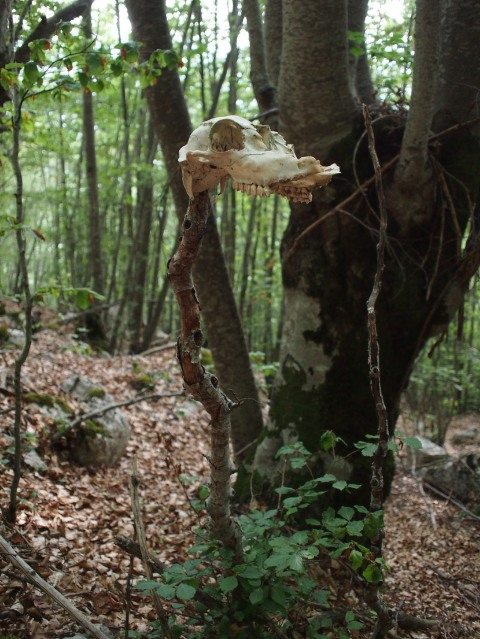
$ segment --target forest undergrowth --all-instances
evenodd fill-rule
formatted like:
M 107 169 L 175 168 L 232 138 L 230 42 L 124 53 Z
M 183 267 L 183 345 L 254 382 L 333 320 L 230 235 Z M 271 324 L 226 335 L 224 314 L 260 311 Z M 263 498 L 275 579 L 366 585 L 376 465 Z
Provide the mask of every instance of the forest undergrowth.
M 117 631 L 125 627 L 126 585 L 130 559 L 115 543 L 116 535 L 133 536 L 133 528 L 129 484 L 132 461 L 136 456 L 148 547 L 166 564 L 183 560 L 199 519 L 190 502 L 195 499 L 196 487 L 208 480 L 208 418 L 199 405 L 183 397 L 137 403 L 124 409 L 133 428 L 127 451 L 116 467 L 92 471 L 72 464 L 61 450 L 53 450 L 46 434 L 53 417 L 35 403 L 27 404 L 22 426 L 32 447 L 37 450 L 48 468 L 42 474 L 26 467 L 20 485 L 20 502 L 17 526 L 9 536 L 24 558 L 47 580 L 74 601 L 94 621 Z M 390 568 L 386 578 L 385 602 L 415 615 L 440 618 L 461 625 L 467 638 L 480 637 L 480 566 L 478 561 L 480 524 L 447 501 L 424 492 L 419 481 L 407 473 L 405 465 L 400 463 L 385 511 L 386 519 L 385 557 Z M 37 334 L 22 379 L 27 391 L 63 397 L 77 410 L 75 400 L 64 395 L 60 387 L 70 375 L 86 375 L 118 401 L 133 396 L 132 381 L 139 370 L 153 377 L 157 393 L 180 391 L 181 382 L 173 349 L 146 356 L 99 357 L 82 353 L 73 338 L 46 330 Z M 49 639 L 64 637 L 78 630 L 67 616 L 32 588 L 2 558 L 0 566 L 0 630 L 25 639 Z M 335 559 L 321 558 L 312 562 L 313 574 L 331 589 L 338 603 L 362 612 L 362 602 L 347 570 Z M 13 414 L 6 412 L 13 400 L 6 392 L 0 395 L 0 448 L 3 452 L 0 491 L 2 503 L 6 503 L 12 473 L 8 464 L 10 443 L 7 434 Z M 144 631 L 155 614 L 149 598 L 133 588 L 130 604 L 130 628 Z M 6 350 L 1 355 L 0 368 L 11 366 L 15 353 Z M 133 566 L 134 581 L 144 578 L 141 562 L 135 558 Z M 179 479 L 180 473 L 198 478 L 186 488 Z M 446 638 L 456 636 L 450 627 L 430 636 Z M 396 636 L 427 637 L 423 633 L 397 634 Z M 352 631 L 352 637 L 370 636 L 362 631 Z

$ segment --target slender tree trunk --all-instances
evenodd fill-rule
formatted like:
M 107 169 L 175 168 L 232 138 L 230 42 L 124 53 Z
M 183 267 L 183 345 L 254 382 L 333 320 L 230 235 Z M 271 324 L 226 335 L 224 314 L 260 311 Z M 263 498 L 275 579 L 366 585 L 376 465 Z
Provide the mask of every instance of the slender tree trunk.
M 368 0 L 348 0 L 348 31 L 362 35 L 363 39 L 361 46 L 364 52 L 359 55 L 349 55 L 350 64 L 349 65 L 351 86 L 359 101 L 368 105 L 374 101 L 375 95 L 375 89 L 372 82 L 368 62 L 365 39 L 365 20 L 368 10 Z
M 89 250 L 93 285 L 96 292 L 103 293 L 104 287 L 102 256 L 102 225 L 100 217 L 95 138 L 95 127 L 93 97 L 89 90 L 85 89 L 83 93 L 83 114 L 86 172 L 88 191 L 89 213 Z M 91 10 L 89 6 L 84 18 L 85 36 L 87 40 L 92 39 Z
M 247 290 L 248 289 L 249 269 L 250 255 L 253 233 L 254 233 L 255 217 L 258 203 L 256 197 L 254 197 L 251 202 L 247 225 L 245 243 L 242 264 L 242 274 L 239 301 L 240 316 L 245 320 L 244 310 Z
M 202 306 L 208 338 L 222 386 L 229 393 L 233 392 L 246 401 L 232 414 L 232 439 L 235 452 L 244 451 L 237 457 L 245 457 L 248 445 L 257 438 L 262 426 L 262 419 L 258 396 L 239 317 L 224 261 L 214 217 L 210 215 L 207 230 L 194 271 L 195 284 Z M 188 205 L 188 198 L 184 190 L 178 165 L 178 151 L 187 141 L 191 131 L 191 124 L 177 71 L 165 70 L 158 83 L 146 91 L 153 122 L 163 153 L 178 217 L 182 220 Z M 127 1 L 127 6 L 135 38 L 142 42 L 145 50 L 168 49 L 172 46 L 166 15 L 165 3 L 154 0 Z
M 145 168 L 140 172 L 137 187 L 137 217 L 138 221 L 137 236 L 134 248 L 135 255 L 132 282 L 131 297 L 131 307 L 129 325 L 131 333 L 130 352 L 138 352 L 141 347 L 141 339 L 143 319 L 143 314 L 149 247 L 153 210 L 153 164 L 158 143 L 150 119 L 147 136 L 147 156 L 145 160 Z

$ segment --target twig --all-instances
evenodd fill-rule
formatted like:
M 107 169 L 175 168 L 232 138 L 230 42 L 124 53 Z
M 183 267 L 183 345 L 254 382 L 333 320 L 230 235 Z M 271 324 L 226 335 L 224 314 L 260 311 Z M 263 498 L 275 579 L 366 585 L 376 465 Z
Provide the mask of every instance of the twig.
M 132 554 L 130 557 L 126 583 L 125 594 L 125 622 L 124 639 L 128 639 L 130 635 L 130 624 L 131 602 L 132 581 L 133 575 L 134 560 L 134 556 Z
M 166 350 L 168 350 L 176 347 L 176 342 L 169 342 L 169 343 L 159 346 L 151 348 L 145 351 L 138 354 L 138 356 L 146 356 L 159 352 Z
M 157 401 L 161 399 L 175 397 L 181 397 L 186 394 L 182 391 L 174 393 L 158 393 L 147 395 L 139 395 L 135 397 L 106 405 L 79 416 L 71 422 L 61 431 L 53 435 L 52 440 L 56 441 L 72 430 L 78 427 L 82 423 L 94 417 L 97 417 L 117 408 L 129 406 L 142 401 Z
M 284 262 L 288 261 L 298 249 L 304 238 L 317 228 L 327 219 L 337 213 L 357 199 L 358 196 L 364 194 L 366 190 L 375 182 L 377 176 L 373 175 L 361 184 L 355 191 L 333 208 L 328 211 L 321 217 L 304 229 L 297 237 L 289 250 L 283 259 Z M 433 135 L 429 139 L 429 143 L 457 130 L 470 127 L 480 121 L 480 116 L 465 122 L 456 124 Z M 388 171 L 398 162 L 400 155 L 397 154 L 380 167 L 381 176 Z
M 173 257 L 168 264 L 168 272 L 172 288 L 175 293 L 180 310 L 181 332 L 177 344 L 177 355 L 180 365 L 185 387 L 195 400 L 201 402 L 211 418 L 211 475 L 210 494 L 207 504 L 207 512 L 211 518 L 213 536 L 227 547 L 234 549 L 239 557 L 242 553 L 240 536 L 230 512 L 230 484 L 231 468 L 229 444 L 230 434 L 230 412 L 235 405 L 219 388 L 218 379 L 204 369 L 200 362 L 200 350 L 203 343 L 203 334 L 200 327 L 200 309 L 192 278 L 192 268 L 197 256 L 211 210 L 211 205 L 208 192 L 202 192 L 190 201 L 189 208 L 184 218 L 181 241 Z
M 471 511 L 467 508 L 458 500 L 450 495 L 447 494 L 436 487 L 422 479 L 423 486 L 428 489 L 427 490 L 431 491 L 440 496 L 448 501 L 453 504 L 471 518 L 477 521 L 480 521 L 480 517 Z
M 23 573 L 31 584 L 48 596 L 60 606 L 78 623 L 95 637 L 98 639 L 108 639 L 110 638 L 97 627 L 77 608 L 61 593 L 36 573 L 34 569 L 30 566 L 22 559 L 14 548 L 0 534 L 0 547 L 7 557 L 9 561 Z
M 389 433 L 388 416 L 382 390 L 379 346 L 376 319 L 376 307 L 382 284 L 386 239 L 387 221 L 385 199 L 380 166 L 375 148 L 375 143 L 370 114 L 367 106 L 363 104 L 363 112 L 368 139 L 368 146 L 373 165 L 380 214 L 379 237 L 376 250 L 377 256 L 376 269 L 372 289 L 367 303 L 368 357 L 370 384 L 372 396 L 375 403 L 377 419 L 377 431 L 379 439 L 372 463 L 370 506 L 370 512 L 381 510 L 383 501 L 383 465 L 388 453 L 388 443 Z M 373 609 L 377 612 L 378 618 L 373 634 L 373 639 L 381 638 L 393 626 L 391 611 L 382 603 L 376 583 L 369 587 L 370 602 Z M 384 528 L 380 527 L 372 542 L 372 549 L 375 559 L 381 559 L 384 533 Z
M 139 543 L 127 537 L 119 535 L 120 536 L 115 537 L 114 541 L 117 546 L 130 555 L 137 558 L 142 559 L 142 555 Z M 162 574 L 166 567 L 156 556 L 153 552 L 149 551 L 147 553 L 147 558 L 152 571 L 159 574 Z
M 136 459 L 134 458 L 132 464 L 132 471 L 130 480 L 131 490 L 131 500 L 136 532 L 138 539 L 142 562 L 146 576 L 150 581 L 152 578 L 152 570 L 150 565 L 148 549 L 146 543 L 145 531 L 142 518 L 138 488 L 139 483 L 137 474 Z M 172 639 L 172 635 L 169 627 L 167 614 L 164 609 L 157 592 L 152 591 L 152 597 L 159 621 L 165 637 Z

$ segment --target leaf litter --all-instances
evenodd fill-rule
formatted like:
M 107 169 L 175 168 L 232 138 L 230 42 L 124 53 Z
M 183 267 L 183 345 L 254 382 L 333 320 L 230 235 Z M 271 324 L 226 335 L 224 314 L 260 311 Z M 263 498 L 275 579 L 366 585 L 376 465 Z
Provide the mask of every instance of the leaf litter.
M 93 470 L 71 464 L 62 451 L 53 451 L 45 434 L 52 428 L 52 416 L 36 404 L 25 404 L 22 429 L 47 466 L 46 472 L 37 472 L 25 465 L 18 495 L 21 499 L 16 529 L 4 533 L 36 571 L 73 601 L 95 623 L 101 623 L 123 636 L 125 617 L 125 589 L 130 560 L 114 543 L 116 535 L 133 536 L 129 481 L 133 457 L 137 459 L 148 547 L 165 563 L 181 562 L 193 540 L 193 530 L 199 522 L 187 499 L 194 497 L 195 485 L 183 488 L 178 479 L 179 472 L 198 478 L 196 485 L 208 481 L 208 417 L 194 401 L 179 397 L 139 403 L 123 408 L 132 428 L 128 449 L 116 467 Z M 389 567 L 384 595 L 387 603 L 413 615 L 442 619 L 449 623 L 429 635 L 420 632 L 391 634 L 398 637 L 480 638 L 480 523 L 447 501 L 421 492 L 418 481 L 399 468 L 385 510 L 386 528 L 385 557 Z M 79 415 L 80 404 L 62 392 L 61 385 L 72 373 L 86 376 L 119 401 L 132 396 L 131 380 L 140 369 L 154 376 L 156 393 L 180 391 L 181 381 L 173 350 L 162 351 L 146 357 L 131 355 L 94 357 L 79 353 L 71 337 L 46 330 L 37 334 L 23 372 L 24 389 L 64 397 Z M 0 558 L 0 629 L 22 639 L 52 639 L 74 634 L 79 629 L 70 618 L 24 581 L 4 558 Z M 12 406 L 11 393 L 0 394 L 0 504 L 6 505 L 13 471 L 9 465 L 13 414 L 1 412 Z M 154 615 L 149 599 L 134 589 L 131 599 L 131 629 L 145 630 Z M 332 584 L 344 579 L 338 590 L 351 592 L 345 572 L 332 566 Z M 5 350 L 0 356 L 0 370 L 11 370 L 15 352 Z M 144 577 L 140 560 L 134 559 L 134 580 Z M 432 527 L 432 511 L 436 526 Z

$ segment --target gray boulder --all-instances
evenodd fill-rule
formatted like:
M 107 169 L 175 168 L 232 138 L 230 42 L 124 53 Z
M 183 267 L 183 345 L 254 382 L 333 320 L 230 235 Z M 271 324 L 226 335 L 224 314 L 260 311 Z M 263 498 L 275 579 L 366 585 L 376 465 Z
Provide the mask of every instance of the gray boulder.
M 421 470 L 420 474 L 423 480 L 441 491 L 448 496 L 452 495 L 462 502 L 478 505 L 480 504 L 480 456 L 472 455 L 467 455 L 456 459 L 452 458 L 445 462 L 428 466 Z
M 471 426 L 466 428 L 458 431 L 453 434 L 450 441 L 453 446 L 459 446 L 477 444 L 480 448 L 480 427 L 476 425 Z
M 86 420 L 68 436 L 70 455 L 73 460 L 81 465 L 97 468 L 103 466 L 115 466 L 126 450 L 130 434 L 130 426 L 123 411 L 117 408 Z M 62 385 L 62 389 L 85 404 L 85 413 L 100 409 L 115 402 L 114 398 L 108 394 L 97 384 L 85 377 L 77 376 L 71 376 Z
M 47 466 L 45 462 L 41 459 L 37 452 L 33 449 L 23 454 L 23 460 L 25 464 L 34 470 L 38 472 L 44 472 L 47 470 Z
M 411 465 L 415 468 L 420 468 L 434 464 L 443 463 L 449 459 L 449 456 L 445 449 L 426 438 L 421 436 L 415 436 L 421 442 L 422 446 L 420 449 L 412 448 L 408 448 L 408 454 Z

